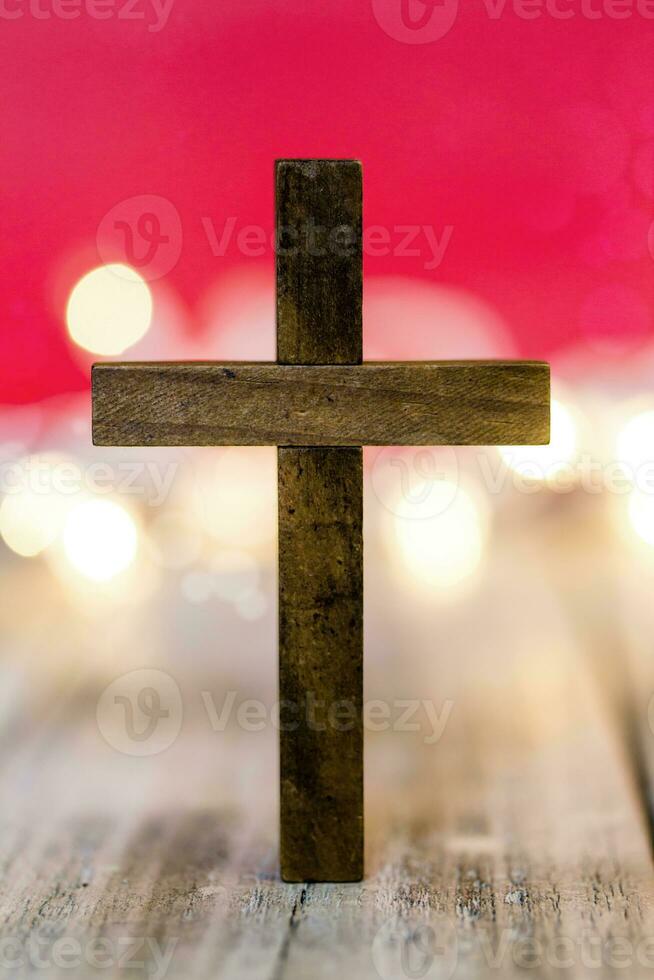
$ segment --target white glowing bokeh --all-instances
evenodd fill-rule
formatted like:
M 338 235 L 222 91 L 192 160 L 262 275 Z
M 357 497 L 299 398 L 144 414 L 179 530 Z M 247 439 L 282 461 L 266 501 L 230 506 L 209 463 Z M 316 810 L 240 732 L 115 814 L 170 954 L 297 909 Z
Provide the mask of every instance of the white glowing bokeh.
M 512 446 L 498 447 L 503 460 L 510 469 L 526 479 L 545 482 L 555 477 L 576 460 L 578 453 L 578 439 L 577 424 L 570 409 L 561 402 L 553 399 L 551 405 L 551 436 L 549 445 L 535 446 Z
M 9 548 L 22 557 L 33 557 L 44 551 L 56 538 L 59 528 L 59 509 L 56 502 L 50 497 L 36 494 L 31 490 L 5 497 L 0 508 L 0 534 Z
M 84 577 L 94 582 L 108 582 L 126 570 L 135 559 L 138 548 L 138 532 L 133 519 L 123 507 L 112 501 L 91 499 L 78 504 L 70 510 L 63 533 L 63 542 L 65 554 L 71 565 Z
M 193 488 L 192 509 L 202 528 L 223 547 L 240 550 L 261 548 L 274 539 L 277 517 L 276 482 L 276 457 L 274 451 L 233 447 L 222 451 L 209 462 L 203 464 Z
M 129 266 L 120 264 L 111 264 L 95 268 L 82 277 L 72 290 L 67 306 L 66 317 L 69 334 L 75 343 L 92 353 L 107 356 L 119 355 L 136 343 L 146 334 L 151 324 L 153 307 L 151 292 L 145 280 Z
M 618 435 L 616 449 L 617 458 L 634 476 L 641 467 L 654 462 L 654 410 L 647 410 L 639 413 L 631 417 L 625 424 Z
M 631 526 L 639 538 L 648 545 L 654 547 L 654 495 L 645 493 L 634 489 L 629 495 L 628 506 L 628 515 Z
M 22 557 L 35 557 L 52 545 L 62 530 L 71 501 L 71 496 L 64 491 L 70 484 L 65 481 L 79 477 L 79 469 L 73 461 L 47 454 L 24 457 L 13 464 L 7 474 L 8 491 L 0 506 L 0 534 L 9 548 Z
M 462 488 L 443 480 L 430 488 L 430 493 L 443 494 L 443 507 L 436 515 L 425 520 L 415 520 L 411 502 L 406 502 L 407 514 L 403 516 L 401 499 L 396 502 L 394 525 L 396 539 L 404 565 L 423 585 L 440 589 L 447 589 L 457 585 L 474 573 L 482 559 L 485 535 L 482 514 L 470 495 Z

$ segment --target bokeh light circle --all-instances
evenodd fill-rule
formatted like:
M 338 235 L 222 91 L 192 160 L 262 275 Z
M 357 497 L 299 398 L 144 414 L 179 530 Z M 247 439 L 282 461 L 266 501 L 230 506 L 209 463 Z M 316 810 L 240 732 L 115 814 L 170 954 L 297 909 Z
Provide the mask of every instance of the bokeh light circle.
M 35 557 L 52 545 L 62 530 L 72 498 L 70 492 L 66 492 L 67 480 L 72 480 L 73 489 L 76 481 L 82 477 L 75 461 L 49 453 L 22 457 L 8 469 L 6 494 L 0 506 L 0 534 L 8 547 L 21 557 Z
M 628 504 L 628 516 L 632 529 L 640 539 L 648 545 L 654 547 L 654 496 L 634 489 L 629 495 Z
M 145 280 L 131 267 L 120 264 L 111 264 L 95 268 L 82 277 L 72 290 L 67 306 L 66 317 L 69 334 L 77 345 L 95 354 L 107 356 L 119 355 L 139 341 L 147 332 L 152 321 L 153 303 L 150 290 Z
M 398 508 L 394 523 L 395 536 L 405 568 L 425 587 L 443 590 L 456 586 L 474 573 L 481 561 L 484 545 L 484 528 L 480 511 L 471 496 L 460 486 L 450 485 L 444 480 L 429 488 L 431 493 L 441 494 L 445 505 L 427 520 L 417 521 L 413 517 L 411 502 L 406 502 L 407 517 L 402 516 L 402 499 L 398 503 Z
M 627 421 L 618 434 L 616 449 L 618 461 L 626 466 L 635 478 L 639 469 L 654 462 L 654 408 L 634 415 Z
M 507 446 L 499 447 L 499 452 L 505 464 L 524 479 L 545 482 L 553 479 L 574 462 L 578 454 L 578 438 L 576 421 L 571 411 L 560 401 L 552 399 L 551 408 L 551 429 L 549 445 L 535 446 Z
M 71 565 L 84 577 L 94 582 L 107 582 L 128 568 L 136 556 L 138 545 L 137 529 L 131 516 L 123 507 L 113 501 L 91 499 L 77 505 L 70 510 L 63 533 L 64 551 Z

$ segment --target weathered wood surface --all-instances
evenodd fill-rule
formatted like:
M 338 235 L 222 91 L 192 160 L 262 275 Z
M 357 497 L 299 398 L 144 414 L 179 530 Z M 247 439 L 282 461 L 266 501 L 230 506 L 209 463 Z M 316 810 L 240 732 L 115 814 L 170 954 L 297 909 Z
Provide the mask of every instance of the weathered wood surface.
M 651 976 L 652 890 L 650 857 L 640 818 L 618 745 L 585 697 L 569 699 L 562 685 L 573 678 L 550 678 L 548 695 L 520 684 L 503 694 L 523 699 L 526 714 L 483 696 L 479 726 L 466 714 L 462 731 L 446 736 L 438 750 L 413 752 L 386 739 L 369 753 L 369 877 L 363 885 L 284 886 L 275 879 L 276 853 L 270 831 L 274 776 L 251 762 L 256 740 L 225 744 L 218 770 L 227 786 L 211 790 L 206 773 L 215 773 L 216 742 L 201 731 L 171 760 L 127 760 L 94 743 L 90 707 L 69 708 L 57 725 L 42 731 L 3 780 L 1 938 L 7 963 L 22 958 L 28 976 L 92 976 L 89 964 L 56 969 L 62 940 L 72 939 L 88 957 L 134 956 L 153 968 L 170 954 L 166 978 L 263 977 L 409 977 L 408 969 L 431 967 L 434 976 L 474 977 L 523 976 L 527 963 L 537 976 L 614 977 L 616 964 L 630 960 L 629 979 Z M 41 786 L 41 813 L 23 811 L 27 782 Z M 562 743 L 557 726 L 564 711 L 577 720 Z M 244 771 L 254 783 L 246 800 L 238 799 Z M 49 970 L 30 962 L 34 948 Z M 125 976 L 117 965 L 102 975 Z M 65 955 L 74 963 L 75 945 Z
M 96 445 L 315 445 L 319 446 L 390 445 L 540 444 L 549 442 L 549 366 L 539 362 L 489 362 L 371 362 L 360 365 L 296 366 L 261 363 L 133 363 L 96 365 L 93 372 L 93 428 Z
M 277 296 L 277 359 L 281 364 L 354 364 L 362 360 L 362 169 L 358 160 L 280 160 L 276 162 Z
M 281 719 L 281 866 L 286 881 L 359 881 L 363 874 L 363 739 L 362 716 L 363 684 L 363 484 L 361 449 L 279 448 L 279 652 Z
M 371 618 L 367 699 L 432 698 L 441 716 L 448 700 L 453 706 L 438 742 L 425 744 L 432 732 L 420 714 L 421 731 L 367 731 L 367 879 L 360 885 L 284 885 L 278 881 L 274 815 L 277 807 L 276 730 L 213 732 L 189 688 L 199 666 L 185 651 L 176 674 L 189 709 L 179 739 L 167 752 L 147 758 L 128 758 L 106 744 L 96 728 L 96 704 L 101 691 L 112 678 L 110 649 L 102 671 L 93 642 L 93 627 L 55 648 L 45 626 L 63 615 L 56 591 L 48 604 L 39 585 L 38 630 L 29 622 L 3 646 L 0 728 L 0 967 L 8 977 L 154 977 L 170 980 L 349 978 L 408 980 L 416 975 L 456 978 L 651 978 L 654 895 L 649 838 L 625 743 L 584 656 L 579 654 L 576 632 L 546 581 L 546 562 L 530 551 L 532 574 L 516 577 L 514 550 L 499 551 L 482 589 L 459 606 L 427 613 L 416 598 L 393 589 L 379 549 L 373 543 L 367 589 L 376 611 Z M 3 575 L 0 625 L 7 640 L 10 609 L 34 592 L 34 565 L 25 564 L 22 576 Z M 250 686 L 244 667 L 253 651 L 233 650 L 245 696 L 269 696 Z M 134 643 L 118 671 L 144 666 L 144 646 Z M 174 642 L 163 629 L 156 642 L 159 657 L 172 664 Z M 218 693 L 222 684 L 214 666 L 195 682 Z M 274 666 L 262 661 L 258 671 L 274 686 Z M 43 680 L 56 662 L 61 672 L 48 689 Z M 127 957 L 145 962 L 142 968 L 128 970 Z M 34 645 L 29 659 L 24 648 L 26 633 Z M 99 971 L 88 963 L 95 957 L 108 967 Z
M 363 477 L 361 448 L 316 448 L 313 436 L 298 441 L 314 444 L 314 448 L 278 448 L 279 572 L 279 689 L 282 717 L 290 727 L 280 729 L 280 862 L 282 877 L 288 881 L 360 881 L 364 867 L 363 762 Z M 277 318 L 278 360 L 291 364 L 358 364 L 362 357 L 361 291 L 362 287 L 362 181 L 360 164 L 350 161 L 278 161 L 276 172 L 277 229 L 281 239 L 277 259 Z M 292 408 L 287 394 L 281 394 L 284 415 L 295 422 L 307 417 L 302 409 Z M 309 402 L 330 405 L 330 392 L 312 393 Z M 320 242 L 306 237 L 320 227 Z M 344 232 L 351 245 L 342 250 Z M 297 367 L 286 376 L 298 379 Z

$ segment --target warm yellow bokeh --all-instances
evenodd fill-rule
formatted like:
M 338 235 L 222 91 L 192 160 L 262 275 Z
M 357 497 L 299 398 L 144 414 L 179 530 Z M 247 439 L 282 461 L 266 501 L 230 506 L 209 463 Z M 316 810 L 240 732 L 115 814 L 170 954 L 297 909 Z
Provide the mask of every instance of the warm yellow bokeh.
M 79 468 L 73 461 L 53 454 L 45 453 L 21 458 L 11 467 L 8 490 L 0 506 L 0 534 L 8 547 L 21 557 L 35 557 L 51 546 L 61 531 L 73 498 L 68 488 L 73 487 L 80 476 Z
M 75 505 L 69 513 L 63 533 L 63 544 L 66 557 L 75 570 L 88 579 L 95 582 L 107 582 L 128 568 L 136 556 L 138 545 L 138 532 L 132 517 L 123 507 L 113 501 L 91 499 Z
M 394 522 L 395 537 L 403 565 L 420 584 L 429 588 L 448 589 L 459 584 L 475 572 L 482 558 L 484 546 L 484 523 L 479 509 L 469 494 L 462 487 L 451 484 L 446 480 L 439 480 L 431 488 L 431 493 L 442 495 L 443 505 L 439 512 L 425 520 L 415 519 L 412 501 L 406 501 L 407 514 L 403 515 L 403 499 L 397 500 Z
M 635 480 L 641 467 L 652 464 L 654 460 L 654 410 L 647 410 L 632 416 L 625 424 L 618 434 L 616 449 L 617 460 L 625 466 L 625 473 Z
M 191 488 L 190 508 L 203 531 L 223 548 L 248 550 L 258 552 L 268 549 L 275 536 L 277 518 L 276 453 L 266 449 L 231 447 L 211 457 L 207 455 L 199 464 Z
M 67 305 L 66 318 L 70 337 L 81 347 L 95 354 L 110 356 L 118 355 L 139 341 L 147 332 L 151 324 L 153 307 L 151 292 L 145 280 L 131 267 L 121 264 L 111 264 L 95 268 L 82 277 L 72 291 Z
M 551 406 L 551 436 L 549 445 L 535 446 L 510 446 L 498 447 L 503 460 L 508 467 L 525 479 L 546 482 L 553 479 L 567 467 L 574 463 L 578 455 L 578 437 L 576 421 L 571 410 L 559 401 L 553 399 Z
M 628 505 L 628 515 L 631 526 L 639 538 L 647 544 L 654 547 L 654 495 L 635 490 L 629 494 Z
M 0 508 L 0 532 L 7 546 L 17 554 L 24 557 L 33 557 L 41 553 L 55 540 L 59 527 L 59 512 L 56 503 L 52 498 L 26 491 L 22 493 L 5 497 Z

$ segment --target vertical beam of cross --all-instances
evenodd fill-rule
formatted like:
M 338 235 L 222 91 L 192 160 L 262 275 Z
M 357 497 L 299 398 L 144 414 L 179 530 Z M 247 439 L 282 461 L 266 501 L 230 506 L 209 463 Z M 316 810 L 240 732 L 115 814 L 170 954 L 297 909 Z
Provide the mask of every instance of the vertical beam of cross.
M 281 873 L 286 881 L 358 881 L 363 875 L 363 604 L 362 451 L 361 447 L 278 448 L 279 508 L 279 678 L 281 713 Z M 286 161 L 276 163 L 277 235 L 277 324 L 278 362 L 285 364 L 360 364 L 362 356 L 362 180 L 360 163 L 353 161 Z

